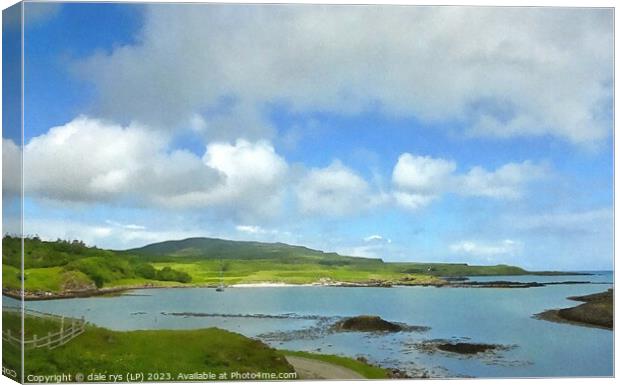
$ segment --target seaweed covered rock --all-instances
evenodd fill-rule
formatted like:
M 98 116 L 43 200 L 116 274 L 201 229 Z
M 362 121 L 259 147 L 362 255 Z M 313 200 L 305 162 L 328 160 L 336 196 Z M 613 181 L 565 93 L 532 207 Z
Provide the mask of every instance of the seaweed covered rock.
M 505 360 L 501 353 L 513 349 L 517 345 L 505 345 L 486 343 L 468 342 L 466 337 L 461 338 L 443 339 L 435 339 L 416 342 L 412 344 L 406 345 L 426 354 L 434 354 L 439 353 L 452 356 L 458 355 L 464 358 L 478 358 L 483 359 L 487 362 L 495 364 L 506 363 L 511 362 L 515 364 L 520 361 L 513 361 Z
M 346 331 L 376 332 L 397 332 L 403 330 L 403 326 L 384 320 L 378 316 L 364 315 L 347 318 L 338 322 L 334 325 L 336 329 Z
M 569 297 L 569 299 L 586 303 L 572 308 L 562 309 L 558 310 L 559 316 L 569 321 L 573 321 L 606 328 L 613 329 L 613 290 L 609 289 L 608 291 L 579 297 Z
M 499 345 L 472 343 L 459 342 L 453 343 L 448 342 L 446 343 L 441 343 L 437 345 L 437 349 L 448 352 L 462 354 L 472 354 L 483 353 L 492 350 L 497 349 Z
M 533 317 L 540 319 L 555 322 L 576 324 L 578 325 L 604 328 L 613 330 L 613 289 L 606 290 L 608 291 L 584 296 L 572 297 L 567 298 L 576 301 L 584 302 L 583 304 L 570 308 L 548 310 L 542 313 L 537 314 Z

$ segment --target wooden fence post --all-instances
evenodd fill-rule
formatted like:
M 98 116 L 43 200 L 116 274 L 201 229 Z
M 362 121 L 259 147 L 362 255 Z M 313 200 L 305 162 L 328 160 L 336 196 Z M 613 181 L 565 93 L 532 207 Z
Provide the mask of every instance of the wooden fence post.
M 14 345 L 21 345 L 24 349 L 47 348 L 50 350 L 63 345 L 70 341 L 84 332 L 86 325 L 85 316 L 80 316 L 80 318 L 68 317 L 71 321 L 71 325 L 65 325 L 65 316 L 61 316 L 51 315 L 44 313 L 32 311 L 33 317 L 52 318 L 56 320 L 60 320 L 60 328 L 59 332 L 48 331 L 47 336 L 39 337 L 35 334 L 28 340 L 24 334 L 19 334 L 19 338 L 15 336 L 11 329 L 2 330 L 2 339 Z

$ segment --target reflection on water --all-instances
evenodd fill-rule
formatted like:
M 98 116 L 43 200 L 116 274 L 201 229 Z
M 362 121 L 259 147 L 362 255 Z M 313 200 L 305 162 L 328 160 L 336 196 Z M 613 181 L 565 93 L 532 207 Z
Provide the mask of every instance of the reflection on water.
M 178 289 L 154 289 L 135 291 L 129 296 L 68 299 L 49 301 L 28 302 L 27 307 L 48 312 L 85 317 L 90 322 L 115 330 L 201 328 L 215 326 L 253 337 L 260 336 L 273 347 L 353 356 L 365 356 L 369 361 L 418 373 L 425 368 L 433 375 L 449 376 L 505 377 L 572 376 L 611 376 L 613 372 L 613 333 L 606 330 L 554 323 L 533 319 L 532 315 L 550 308 L 574 306 L 566 297 L 603 291 L 612 286 L 608 284 L 585 284 L 581 285 L 559 285 L 521 289 L 444 288 L 422 287 L 368 288 L 306 287 L 252 288 L 230 288 L 223 292 L 200 288 Z M 361 314 L 378 315 L 389 321 L 431 327 L 428 331 L 384 334 L 344 333 L 317 333 L 309 335 L 303 332 L 329 327 L 329 320 Z M 478 355 L 473 357 L 425 350 L 419 347 L 429 340 L 453 340 L 495 344 L 511 347 L 493 355 Z M 476 277 L 475 280 L 548 281 L 580 281 L 612 282 L 611 273 L 596 276 L 542 277 Z M 297 333 L 300 338 L 283 338 Z M 12 300 L 4 297 L 5 305 Z

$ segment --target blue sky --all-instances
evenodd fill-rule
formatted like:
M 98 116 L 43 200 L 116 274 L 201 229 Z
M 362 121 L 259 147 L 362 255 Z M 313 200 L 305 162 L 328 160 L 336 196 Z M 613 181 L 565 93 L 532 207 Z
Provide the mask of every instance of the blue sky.
M 25 37 L 25 231 L 47 238 L 79 238 L 97 246 L 122 249 L 152 242 L 195 236 L 286 242 L 340 253 L 402 261 L 449 261 L 485 264 L 508 263 L 535 269 L 609 269 L 612 265 L 612 97 L 612 12 L 606 9 L 460 8 L 207 5 L 53 4 L 27 3 Z M 5 134 L 4 157 L 20 152 Z

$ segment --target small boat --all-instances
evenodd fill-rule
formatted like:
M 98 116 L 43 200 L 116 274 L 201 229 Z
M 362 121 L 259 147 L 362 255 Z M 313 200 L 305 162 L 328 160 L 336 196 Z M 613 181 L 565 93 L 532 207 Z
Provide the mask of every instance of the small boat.
M 220 266 L 221 264 L 220 273 L 220 282 L 216 289 L 217 292 L 223 292 L 225 287 L 223 277 L 223 265 L 220 259 Z

